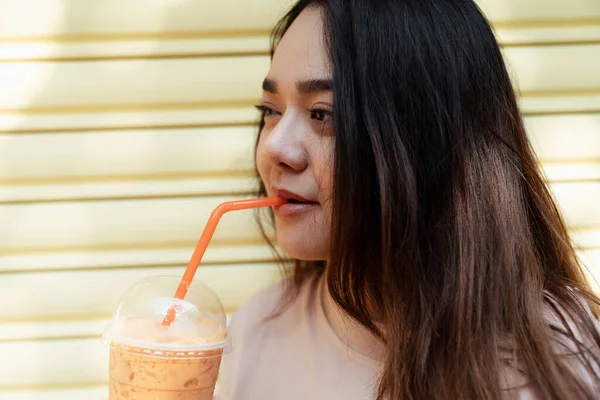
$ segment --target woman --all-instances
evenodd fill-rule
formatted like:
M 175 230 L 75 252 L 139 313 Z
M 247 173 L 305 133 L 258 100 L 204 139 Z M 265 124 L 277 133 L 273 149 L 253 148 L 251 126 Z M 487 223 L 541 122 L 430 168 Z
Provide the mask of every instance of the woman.
M 273 210 L 278 244 L 296 262 L 288 279 L 254 297 L 234 315 L 230 329 L 235 350 L 223 360 L 221 392 L 223 399 L 600 399 L 600 337 L 594 313 L 599 300 L 591 294 L 562 220 L 544 182 L 527 138 L 508 74 L 490 26 L 472 0 L 300 0 L 275 29 L 271 67 L 263 83 L 262 119 L 256 153 L 257 169 L 262 182 L 261 195 L 280 195 L 290 202 Z

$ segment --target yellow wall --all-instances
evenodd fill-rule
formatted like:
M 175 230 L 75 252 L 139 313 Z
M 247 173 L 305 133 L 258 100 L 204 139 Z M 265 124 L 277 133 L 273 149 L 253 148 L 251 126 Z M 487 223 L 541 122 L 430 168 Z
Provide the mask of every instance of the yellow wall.
M 10 400 L 41 399 L 106 399 L 107 353 L 99 338 L 119 296 L 132 282 L 152 274 L 181 274 L 210 210 L 219 202 L 246 194 L 251 188 L 252 151 L 257 113 L 251 108 L 260 95 L 260 83 L 268 67 L 267 32 L 288 0 L 124 0 L 0 0 L 0 305 L 0 398 Z M 600 1 L 596 0 L 482 0 L 481 5 L 493 22 L 522 95 L 521 101 L 529 132 L 588 266 L 600 270 Z M 225 216 L 198 275 L 220 294 L 229 312 L 235 309 L 243 300 L 278 276 L 269 251 L 262 245 L 249 212 Z

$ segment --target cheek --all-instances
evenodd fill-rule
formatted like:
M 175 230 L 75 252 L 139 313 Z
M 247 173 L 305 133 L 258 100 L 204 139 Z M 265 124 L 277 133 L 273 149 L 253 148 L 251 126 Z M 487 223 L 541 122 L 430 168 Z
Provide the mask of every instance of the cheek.
M 333 183 L 334 155 L 333 139 L 329 137 L 326 137 L 319 141 L 318 145 L 314 147 L 312 154 L 314 177 L 319 186 L 321 195 L 328 199 L 331 195 Z
M 255 157 L 255 161 L 258 172 L 261 179 L 263 183 L 268 176 L 268 164 L 264 147 L 264 143 L 260 137 L 256 148 Z

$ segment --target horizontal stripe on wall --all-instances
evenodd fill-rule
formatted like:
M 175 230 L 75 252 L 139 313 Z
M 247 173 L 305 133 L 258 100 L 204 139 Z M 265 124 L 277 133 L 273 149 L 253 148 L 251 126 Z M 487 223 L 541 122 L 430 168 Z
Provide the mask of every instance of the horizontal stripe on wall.
M 542 47 L 528 46 L 509 48 L 504 49 L 505 58 L 510 71 L 517 84 L 519 91 L 523 92 L 570 91 L 600 89 L 600 74 L 596 71 L 600 70 L 600 44 L 588 44 L 584 45 L 558 46 L 546 46 Z
M 526 129 L 530 132 L 534 148 L 540 158 L 545 162 L 568 161 L 575 161 L 582 162 L 588 160 L 600 160 L 600 114 L 544 116 L 531 116 L 525 119 Z
M 26 251 L 35 249 L 70 248 L 116 247 L 159 244 L 166 242 L 193 243 L 198 237 L 211 211 L 220 203 L 236 197 L 199 197 L 109 201 L 91 201 L 0 205 L 0 252 Z M 551 186 L 570 226 L 574 228 L 594 227 L 600 225 L 600 210 L 597 206 L 600 195 L 600 182 L 557 182 Z M 255 242 L 260 236 L 255 226 L 252 211 L 241 211 L 224 216 L 215 235 L 215 242 Z
M 260 83 L 268 69 L 269 59 L 265 56 L 243 56 L 241 57 L 145 60 L 116 60 L 93 62 L 31 62 L 0 63 L 0 87 L 4 87 L 0 95 L 0 111 L 8 111 L 21 109 L 72 108 L 84 110 L 89 107 L 122 106 L 148 106 L 167 103 L 185 103 L 254 102 L 261 94 Z
M 0 110 L 7 113 L 25 109 L 34 110 L 85 110 L 106 107 L 149 107 L 161 104 L 213 104 L 221 102 L 254 102 L 260 97 L 260 84 L 270 66 L 268 56 L 240 56 L 236 57 L 219 57 L 143 60 L 110 60 L 94 62 L 28 62 L 0 63 Z M 600 89 L 600 44 L 566 46 L 516 47 L 503 49 L 508 63 L 521 91 L 526 95 L 531 93 L 587 91 Z
M 0 55 L 0 62 L 31 61 L 47 61 L 58 60 L 62 61 L 117 59 L 155 58 L 214 56 L 250 54 L 268 54 L 269 48 L 269 36 L 264 34 L 256 34 L 256 36 L 207 37 L 203 38 L 143 39 L 92 41 L 33 41 L 1 43 L 2 51 Z M 585 38 L 593 36 L 594 32 L 589 30 L 576 37 Z M 563 39 L 574 39 L 574 34 L 564 34 Z
M 107 382 L 101 385 L 87 385 L 84 387 L 70 388 L 53 388 L 25 390 L 0 390 L 0 397 L 4 400 L 38 400 L 42 399 L 47 400 L 106 400 L 108 393 L 108 387 Z
M 60 249 L 52 249 L 45 251 L 0 254 L 0 274 L 13 273 L 53 271 L 97 270 L 119 268 L 133 268 L 170 265 L 169 266 L 186 267 L 197 242 L 188 243 L 164 243 L 159 245 L 145 246 L 129 246 L 125 248 L 110 248 L 86 250 Z M 246 241 L 240 243 L 226 244 L 211 243 L 202 260 L 202 265 L 223 265 L 229 263 L 246 263 L 267 262 L 272 260 L 274 256 L 270 247 L 263 241 L 252 242 Z M 589 246 L 597 239 L 597 244 L 600 248 L 600 232 L 597 236 L 587 233 L 590 238 L 583 242 L 583 246 Z M 270 236 L 274 236 L 272 229 L 269 229 Z
M 596 162 L 589 162 L 581 161 L 558 163 L 547 162 L 542 165 L 544 174 L 549 181 L 554 182 L 581 182 L 600 181 L 600 160 Z
M 239 197 L 200 197 L 188 198 L 81 202 L 18 204 L 0 205 L 0 252 L 15 251 L 31 249 L 73 248 L 116 247 L 157 244 L 166 242 L 185 243 L 193 243 L 197 240 L 212 210 L 220 203 L 238 198 Z M 213 239 L 215 243 L 224 242 L 242 243 L 247 241 L 254 243 L 260 236 L 254 222 L 254 211 L 248 210 L 227 214 L 223 217 Z
M 257 1 L 231 0 L 222 0 L 217 4 L 203 1 L 171 2 L 152 0 L 131 0 L 124 2 L 117 0 L 106 0 L 94 1 L 93 5 L 75 0 L 47 0 L 41 3 L 35 0 L 1 0 L 0 7 L 3 11 L 0 26 L 0 38 L 13 40 L 27 38 L 58 37 L 79 38 L 114 37 L 131 35 L 184 34 L 192 32 L 197 35 L 217 34 L 251 31 L 263 31 L 273 25 L 279 16 L 289 7 L 291 0 L 261 0 Z M 35 8 L 36 13 L 28 12 Z
M 85 269 L 94 269 L 131 268 L 147 266 L 159 266 L 163 265 L 182 266 L 186 265 L 196 244 L 194 240 L 187 243 L 162 243 L 150 245 L 88 249 L 80 249 L 57 248 L 44 251 L 33 251 L 13 252 L 0 254 L 0 273 L 9 273 L 49 271 L 71 271 Z M 214 264 L 239 263 L 269 261 L 273 259 L 274 255 L 270 247 L 261 240 L 254 243 L 247 241 L 231 244 L 211 243 L 203 259 L 203 264 Z M 576 245 L 582 248 L 595 248 L 600 249 L 600 226 L 570 230 Z M 274 237 L 271 227 L 266 227 L 270 237 Z
M 99 179 L 89 178 L 85 180 L 62 180 L 58 179 L 47 181 L 8 185 L 0 186 L 0 203 L 23 203 L 91 200 L 141 199 L 150 198 L 193 197 L 205 196 L 244 195 L 255 193 L 258 186 L 257 179 L 243 172 L 229 176 L 215 177 L 198 175 L 189 177 L 173 174 L 151 179 L 145 179 L 141 177 L 122 177 Z M 562 176 L 573 177 L 589 176 L 591 171 L 586 168 L 562 172 Z
M 228 176 L 214 176 L 198 174 L 189 176 L 174 174 L 159 175 L 150 178 L 142 176 L 91 177 L 79 179 L 49 179 L 38 181 L 31 181 L 0 185 L 0 204 L 7 204 L 67 201 L 71 202 L 97 200 L 128 200 L 158 198 L 174 198 L 208 196 L 238 196 L 255 195 L 259 180 L 249 171 L 242 171 Z M 546 162 L 542 165 L 546 178 L 551 182 L 581 182 L 600 181 L 600 161 L 584 161 Z
M 217 5 L 203 1 L 174 2 L 135 0 L 124 2 L 117 0 L 96 0 L 92 6 L 77 0 L 48 0 L 41 2 L 34 0 L 1 0 L 0 7 L 3 11 L 0 26 L 0 39 L 19 39 L 35 37 L 65 37 L 69 38 L 161 34 L 183 34 L 191 32 L 198 34 L 262 31 L 269 29 L 277 19 L 293 2 L 289 0 L 221 0 Z M 571 0 L 566 8 L 561 0 L 531 0 L 524 2 L 517 0 L 500 1 L 496 0 L 477 0 L 489 19 L 501 26 L 512 25 L 532 25 L 546 21 L 556 24 L 579 23 L 600 18 L 600 7 L 596 0 Z M 30 9 L 35 9 L 37 13 L 30 13 Z
M 0 309 L 0 321 L 47 320 L 89 318 L 98 316 L 107 317 L 113 312 L 121 295 L 133 284 L 139 280 L 150 276 L 165 275 L 181 276 L 186 266 L 174 267 L 147 267 L 98 270 L 61 271 L 11 273 L 2 276 L 0 283 L 0 299 L 11 306 Z M 232 312 L 254 293 L 279 278 L 279 270 L 276 263 L 263 263 L 248 264 L 204 265 L 199 268 L 196 278 L 206 283 L 214 289 L 220 297 L 226 310 Z
M 174 127 L 233 126 L 256 123 L 259 115 L 254 107 L 249 104 L 237 105 L 233 103 L 225 106 L 199 108 L 193 105 L 187 108 L 182 105 L 163 105 L 159 108 L 147 108 L 135 110 L 125 109 L 90 112 L 38 113 L 16 112 L 0 113 L 0 133 L 18 132 L 30 132 L 34 133 L 49 132 L 75 132 L 117 129 L 153 128 Z M 563 103 L 566 109 L 567 104 Z
M 559 23 L 555 25 L 533 25 L 522 27 L 514 26 L 496 27 L 495 32 L 498 40 L 502 46 L 546 45 L 551 44 L 566 44 L 589 43 L 596 43 L 600 42 L 600 19 L 597 21 L 593 21 L 589 23 L 583 23 L 579 25 L 572 25 L 560 26 Z
M 207 36 L 189 35 L 182 37 L 177 36 L 164 38 L 150 36 L 146 37 L 112 38 L 89 40 L 47 40 L 43 38 L 31 41 L 19 41 L 2 43 L 2 51 L 0 55 L 0 62 L 33 61 L 76 61 L 83 60 L 94 61 L 112 59 L 188 58 L 197 57 L 243 55 L 267 55 L 270 49 L 270 39 L 267 28 L 264 32 L 239 32 L 238 36 Z M 504 47 L 517 46 L 569 44 L 586 44 L 600 43 L 600 18 L 597 23 L 580 25 L 555 26 L 497 27 L 495 33 L 500 45 Z
M 259 129 L 253 126 L 229 127 L 114 131 L 60 133 L 44 135 L 29 134 L 7 135 L 0 135 L 0 151 L 3 156 L 0 160 L 0 179 L 13 181 L 70 178 L 92 180 L 96 177 L 143 176 L 155 176 L 184 174 L 199 177 L 221 176 L 229 172 L 252 171 L 254 160 L 253 149 Z
M 185 178 L 221 178 L 225 173 L 251 175 L 254 169 L 254 156 L 253 151 L 258 131 L 256 124 L 226 127 L 121 130 L 115 131 L 80 131 L 46 134 L 0 134 L 0 183 L 39 183 L 46 179 L 56 182 L 62 180 L 90 180 L 111 178 L 132 181 L 136 176 L 159 179 L 165 175 L 170 179 Z M 571 114 L 559 116 L 546 115 L 525 117 L 525 123 L 539 158 L 545 162 L 594 162 L 600 160 L 600 114 Z M 9 199 L 9 194 L 0 195 L 0 201 Z
M 171 104 L 163 104 L 156 108 L 148 108 L 133 110 L 127 108 L 92 112 L 76 110 L 54 113 L 38 113 L 16 112 L 0 113 L 0 133 L 23 132 L 41 133 L 82 132 L 102 130 L 111 130 L 160 128 L 246 125 L 256 123 L 258 114 L 251 104 L 232 104 L 219 107 L 197 107 L 193 105 Z M 562 114 L 583 112 L 588 113 L 593 112 L 600 113 L 600 89 L 597 93 L 585 92 L 570 94 L 550 93 L 522 96 L 518 99 L 523 113 L 547 116 L 554 113 Z

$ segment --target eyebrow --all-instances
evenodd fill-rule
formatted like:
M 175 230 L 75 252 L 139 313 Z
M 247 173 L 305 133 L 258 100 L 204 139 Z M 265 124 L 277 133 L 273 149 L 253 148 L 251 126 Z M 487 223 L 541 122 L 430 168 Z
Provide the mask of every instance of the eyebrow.
M 309 79 L 311 80 L 297 81 L 296 84 L 296 88 L 299 92 L 303 94 L 320 92 L 332 90 L 333 85 L 331 79 Z M 276 81 L 266 78 L 265 78 L 262 84 L 262 90 L 275 94 L 277 94 L 278 90 L 278 86 Z

